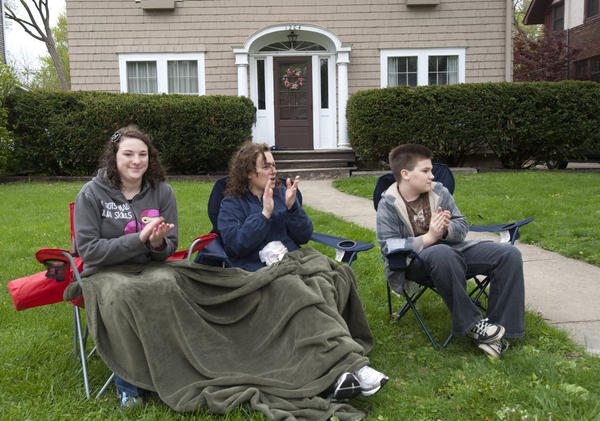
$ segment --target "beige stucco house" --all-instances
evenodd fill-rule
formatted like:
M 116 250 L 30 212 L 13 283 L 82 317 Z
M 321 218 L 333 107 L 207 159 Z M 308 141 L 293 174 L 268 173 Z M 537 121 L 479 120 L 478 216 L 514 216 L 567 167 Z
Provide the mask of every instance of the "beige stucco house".
M 418 85 L 496 81 L 510 81 L 512 77 L 511 31 L 512 17 L 512 0 L 299 0 L 288 2 L 264 0 L 66 0 L 72 89 L 117 92 L 245 95 L 252 99 L 258 111 L 253 134 L 254 140 L 289 149 L 349 149 L 345 111 L 349 95 L 359 90 L 399 85 Z

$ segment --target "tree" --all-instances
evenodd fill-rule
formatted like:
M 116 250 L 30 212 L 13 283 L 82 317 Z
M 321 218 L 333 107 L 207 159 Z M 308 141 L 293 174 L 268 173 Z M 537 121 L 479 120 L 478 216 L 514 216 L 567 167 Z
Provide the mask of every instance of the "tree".
M 48 0 L 18 0 L 25 10 L 27 17 L 23 18 L 17 16 L 12 6 L 5 4 L 6 11 L 5 15 L 7 19 L 17 22 L 30 36 L 45 43 L 47 49 L 56 70 L 61 89 L 65 90 L 69 89 L 63 65 L 57 52 L 56 46 L 49 21 L 49 15 Z M 32 12 L 32 9 L 28 3 L 29 1 L 37 13 Z
M 61 89 L 59 77 L 51 56 L 40 57 L 41 67 L 33 73 L 33 78 L 29 86 L 32 88 L 45 89 Z M 67 23 L 66 16 L 63 12 L 58 18 L 56 26 L 52 28 L 52 34 L 56 44 L 56 50 L 65 73 L 67 84 L 70 90 L 70 71 L 68 49 Z
M 513 53 L 514 79 L 516 82 L 523 81 L 558 81 L 567 79 L 567 71 L 569 62 L 572 58 L 576 51 L 567 47 L 565 34 L 562 31 L 557 33 L 553 32 L 534 39 L 530 39 L 524 34 L 516 34 L 513 38 Z
M 532 0 L 513 0 L 513 35 L 519 34 L 524 35 L 529 39 L 534 39 L 543 36 L 543 25 L 525 25 L 523 22 L 527 11 Z
M 575 55 L 575 50 L 568 48 L 564 32 L 544 32 L 544 25 L 524 25 L 523 21 L 531 0 L 513 0 L 514 17 L 513 30 L 513 78 L 515 82 L 530 81 L 557 81 L 566 79 L 569 61 Z
M 5 99 L 7 95 L 15 90 L 18 85 L 18 79 L 14 74 L 12 69 L 9 65 L 0 64 L 0 174 L 6 170 L 7 163 L 12 153 L 13 145 L 12 133 L 8 128 L 8 110 L 5 106 Z

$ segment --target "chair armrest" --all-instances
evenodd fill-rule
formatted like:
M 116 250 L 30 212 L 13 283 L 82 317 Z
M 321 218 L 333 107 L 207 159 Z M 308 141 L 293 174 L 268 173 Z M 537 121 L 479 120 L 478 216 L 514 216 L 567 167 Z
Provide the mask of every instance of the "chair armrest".
M 388 261 L 388 265 L 391 271 L 405 271 L 410 263 L 409 259 L 414 259 L 421 260 L 420 256 L 413 249 L 407 248 L 399 248 L 391 251 L 385 256 Z
M 356 259 L 359 252 L 369 250 L 375 246 L 371 243 L 352 240 L 320 233 L 313 232 L 311 240 L 334 248 L 344 253 L 341 260 L 349 265 Z
M 59 282 L 64 281 L 67 277 L 69 280 L 67 273 L 69 268 L 66 265 L 70 265 L 72 273 L 80 287 L 82 286 L 82 280 L 79 271 L 79 266 L 71 252 L 63 249 L 55 249 L 46 248 L 36 251 L 36 259 L 47 267 L 47 272 L 46 277 L 55 279 Z M 62 262 L 62 267 L 59 266 Z
M 214 233 L 210 233 L 195 238 L 188 249 L 187 254 L 184 258 L 187 257 L 187 261 L 191 261 L 192 255 L 200 250 L 205 248 L 219 236 Z
M 529 223 L 536 219 L 534 217 L 530 217 L 520 221 L 503 224 L 491 225 L 473 225 L 469 226 L 469 230 L 475 232 L 495 232 L 508 231 L 510 238 L 510 243 L 514 245 L 514 242 L 520 237 L 519 230 L 520 227 Z
M 216 233 L 212 235 L 215 235 L 215 239 L 199 251 L 194 261 L 195 263 L 207 265 L 212 266 L 231 267 L 232 266 L 222 244 L 221 240 Z M 187 259 L 191 259 L 191 252 L 190 254 Z

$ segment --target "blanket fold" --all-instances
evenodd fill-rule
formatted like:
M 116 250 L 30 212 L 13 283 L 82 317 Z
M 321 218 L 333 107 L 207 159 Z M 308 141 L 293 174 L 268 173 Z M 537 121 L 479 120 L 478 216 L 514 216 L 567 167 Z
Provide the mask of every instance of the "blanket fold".
M 373 346 L 373 338 L 357 293 L 354 274 L 348 266 L 340 265 L 308 246 L 287 254 L 281 262 L 254 272 L 233 268 L 219 268 L 180 261 L 142 265 L 124 265 L 108 267 L 86 275 L 83 285 L 88 326 L 100 355 L 110 369 L 125 380 L 143 388 L 156 391 L 164 402 L 176 411 L 193 411 L 200 407 L 216 413 L 224 413 L 241 404 L 246 404 L 271 419 L 327 419 L 334 414 L 341 419 L 359 419 L 364 415 L 348 404 L 332 402 L 318 396 L 330 387 L 341 373 L 355 370 L 369 363 L 366 355 Z

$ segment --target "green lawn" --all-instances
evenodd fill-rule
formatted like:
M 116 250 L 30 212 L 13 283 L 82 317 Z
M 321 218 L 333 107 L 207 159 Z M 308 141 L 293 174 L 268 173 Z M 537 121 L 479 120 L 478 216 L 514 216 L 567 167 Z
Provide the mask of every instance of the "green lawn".
M 357 398 L 352 403 L 369 414 L 367 419 L 378 420 L 595 420 L 600 419 L 600 359 L 588 356 L 562 332 L 547 325 L 539 315 L 528 313 L 526 317 L 527 337 L 513 342 L 501 361 L 491 360 L 464 338 L 455 338 L 446 350 L 439 352 L 433 350 L 411 313 L 399 321 L 391 320 L 387 311 L 385 283 L 379 251 L 376 247 L 362 254 L 352 266 L 357 275 L 359 290 L 377 343 L 370 355 L 372 366 L 388 374 L 391 380 L 381 392 L 370 398 Z M 260 420 L 262 416 L 242 408 L 224 416 L 214 416 L 201 412 L 194 414 L 177 414 L 157 400 L 141 409 L 120 412 L 113 388 L 98 400 L 85 400 L 80 371 L 72 353 L 72 315 L 70 304 L 63 303 L 16 312 L 5 285 L 12 279 L 43 270 L 33 255 L 39 247 L 69 247 L 68 212 L 67 203 L 73 200 L 83 183 L 21 183 L 0 185 L 0 196 L 4 205 L 0 220 L 4 228 L 0 241 L 0 284 L 0 420 L 113 419 Z M 181 247 L 187 246 L 194 236 L 208 232 L 210 227 L 205 210 L 211 184 L 196 182 L 173 182 L 180 214 Z M 375 233 L 321 212 L 307 209 L 318 231 L 375 243 Z M 449 314 L 439 298 L 424 296 L 420 302 L 422 312 L 437 339 L 445 337 L 450 328 Z M 110 373 L 98 357 L 92 357 L 89 368 L 92 386 L 96 392 Z M 488 210 L 499 206 L 478 192 L 478 213 L 488 218 Z M 458 180 L 457 200 L 468 201 L 465 197 L 459 199 L 458 192 L 467 194 L 469 182 Z M 579 180 L 579 187 L 593 190 L 592 179 Z M 543 191 L 542 196 L 566 193 L 550 188 Z M 596 228 L 587 232 L 597 243 L 598 233 Z M 512 201 L 516 201 L 516 193 L 506 193 Z M 532 213 L 541 220 L 542 211 Z M 522 216 L 527 216 L 529 208 L 524 208 Z M 332 251 L 319 249 L 332 256 Z M 479 183 L 474 176 L 472 184 Z
M 533 215 L 537 220 L 522 228 L 520 240 L 561 254 L 595 264 L 600 265 L 600 185 L 600 173 L 535 172 L 520 171 L 471 174 L 455 174 L 456 187 L 454 197 L 459 208 L 471 224 L 480 225 L 495 224 L 523 219 Z M 368 176 L 336 180 L 334 184 L 337 188 L 348 193 L 371 199 L 377 177 Z

